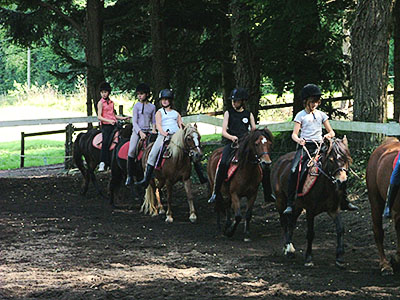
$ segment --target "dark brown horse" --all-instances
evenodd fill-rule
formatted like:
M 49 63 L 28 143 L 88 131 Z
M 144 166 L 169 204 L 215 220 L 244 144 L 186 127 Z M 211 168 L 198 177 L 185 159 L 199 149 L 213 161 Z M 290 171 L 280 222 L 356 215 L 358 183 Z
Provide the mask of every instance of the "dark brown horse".
M 249 241 L 249 226 L 252 215 L 252 210 L 257 194 L 259 185 L 263 177 L 263 169 L 267 169 L 271 163 L 270 154 L 273 137 L 271 132 L 266 128 L 248 132 L 239 143 L 239 148 L 237 152 L 238 166 L 235 172 L 226 183 L 226 180 L 221 189 L 222 194 L 227 196 L 227 200 L 222 203 L 216 203 L 217 213 L 217 221 L 218 229 L 220 229 L 220 212 L 226 212 L 226 222 L 224 232 L 225 235 L 231 237 L 234 233 L 242 218 L 240 207 L 240 197 L 247 197 L 247 204 L 245 226 L 245 241 Z M 213 189 L 216 170 L 223 148 L 217 148 L 211 155 L 207 167 L 207 171 L 210 185 Z M 231 220 L 231 212 L 232 208 L 235 216 L 233 223 Z
M 154 173 L 157 183 L 157 185 L 154 180 L 150 180 L 150 184 L 146 191 L 145 200 L 142 207 L 143 211 L 154 215 L 165 212 L 161 204 L 160 193 L 161 188 L 165 185 L 167 190 L 167 203 L 168 207 L 165 220 L 168 224 L 173 222 L 172 211 L 171 207 L 172 201 L 172 188 L 175 183 L 179 181 L 183 181 L 187 196 L 189 205 L 190 213 L 189 219 L 192 223 L 196 222 L 197 218 L 193 202 L 190 177 L 192 168 L 191 164 L 192 160 L 195 163 L 201 161 L 202 155 L 200 141 L 201 137 L 197 130 L 197 126 L 186 125 L 183 129 L 178 130 L 172 137 L 168 147 L 170 155 L 165 162 L 160 170 L 155 169 Z M 146 165 L 148 156 L 151 150 L 153 143 L 146 148 L 142 162 L 143 169 Z M 157 187 L 156 194 L 153 193 Z M 157 204 L 155 201 L 155 196 L 157 199 Z
M 124 138 L 119 141 L 112 153 L 111 166 L 111 177 L 109 185 L 110 205 L 116 208 L 115 203 L 115 199 L 119 197 L 121 185 L 125 181 L 127 174 L 127 157 L 129 145 L 129 139 Z M 157 134 L 147 134 L 146 139 L 140 139 L 136 148 L 135 158 L 135 162 L 133 166 L 133 175 L 134 177 L 133 182 L 143 180 L 143 173 L 142 162 L 143 152 L 147 146 L 155 140 Z M 131 183 L 130 187 L 133 199 L 137 196 L 139 197 L 138 193 L 135 189 L 135 185 Z
M 384 236 L 384 232 L 382 226 L 382 216 L 387 192 L 393 167 L 394 160 L 400 149 L 400 142 L 394 138 L 389 138 L 372 153 L 369 160 L 366 172 L 366 177 L 368 192 L 368 197 L 370 202 L 374 236 L 378 250 L 380 259 L 381 275 L 389 275 L 393 274 L 393 268 L 385 256 L 383 244 Z M 393 205 L 392 216 L 398 238 L 396 256 L 395 254 L 393 263 L 397 266 L 400 262 L 400 198 L 398 193 Z
M 92 129 L 84 133 L 80 133 L 77 137 L 74 142 L 73 151 L 73 159 L 76 165 L 80 171 L 83 177 L 83 181 L 81 187 L 80 193 L 84 195 L 87 193 L 89 182 L 92 181 L 96 189 L 100 195 L 104 197 L 103 193 L 96 179 L 94 172 L 96 168 L 100 161 L 100 152 L 101 150 L 93 146 L 93 140 L 101 131 L 98 129 Z M 119 132 L 119 136 L 123 138 L 129 138 L 131 134 L 132 130 L 132 124 L 128 124 L 125 126 L 120 122 L 117 127 L 117 129 Z
M 322 212 L 327 212 L 329 216 L 333 219 L 336 226 L 337 239 L 336 258 L 336 264 L 339 268 L 344 266 L 343 256 L 344 252 L 344 245 L 343 241 L 344 229 L 340 215 L 340 203 L 344 196 L 347 178 L 347 173 L 351 160 L 346 137 L 342 139 L 325 140 L 321 153 L 318 167 L 319 175 L 310 191 L 302 197 L 298 197 L 295 202 L 295 209 L 291 215 L 284 215 L 283 212 L 286 207 L 288 184 L 292 159 L 294 158 L 295 151 L 282 156 L 278 159 L 272 169 L 271 182 L 273 191 L 276 197 L 276 204 L 284 234 L 284 253 L 289 257 L 294 257 L 295 250 L 292 241 L 293 232 L 297 219 L 303 210 L 306 209 L 307 229 L 307 249 L 305 255 L 305 266 L 312 266 L 312 244 L 314 237 L 314 218 Z

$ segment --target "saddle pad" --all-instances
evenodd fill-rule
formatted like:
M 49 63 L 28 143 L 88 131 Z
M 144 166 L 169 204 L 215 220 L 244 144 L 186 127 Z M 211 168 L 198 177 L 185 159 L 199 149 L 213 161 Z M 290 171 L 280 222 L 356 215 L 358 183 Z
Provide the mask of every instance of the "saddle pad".
M 130 143 L 128 140 L 126 143 L 121 146 L 118 152 L 118 157 L 121 159 L 127 160 L 128 156 L 129 147 Z
M 400 154 L 400 150 L 399 152 L 396 156 L 393 162 L 393 170 L 395 167 Z
M 238 167 L 238 164 L 236 164 L 230 163 L 227 173 L 227 177 L 225 178 L 225 182 L 229 181 L 233 174 L 234 174 Z M 218 169 L 220 163 L 222 158 L 222 152 L 218 161 L 217 168 Z
M 319 171 L 317 167 L 315 166 L 313 166 L 308 170 L 306 178 L 303 185 L 302 192 L 297 194 L 300 197 L 305 196 L 311 189 L 314 185 L 319 175 Z
M 102 133 L 98 133 L 93 139 L 92 143 L 93 147 L 94 147 L 101 150 L 102 144 Z M 113 140 L 109 148 L 110 151 L 113 150 L 118 142 L 118 138 L 119 134 L 117 130 L 114 135 Z

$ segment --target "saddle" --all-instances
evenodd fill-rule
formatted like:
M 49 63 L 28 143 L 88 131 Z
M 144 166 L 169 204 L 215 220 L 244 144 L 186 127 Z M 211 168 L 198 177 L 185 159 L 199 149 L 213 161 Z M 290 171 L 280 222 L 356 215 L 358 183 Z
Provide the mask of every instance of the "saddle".
M 313 163 L 310 167 L 307 166 L 310 160 L 308 157 L 304 162 L 300 161 L 299 166 L 301 163 L 303 168 L 304 166 L 304 170 L 301 171 L 298 189 L 297 190 L 297 195 L 298 197 L 302 197 L 309 193 L 312 188 L 314 185 L 320 173 L 318 167 L 315 165 L 316 164 L 319 164 L 319 156 L 317 156 L 315 160 L 315 163 L 314 165 Z
M 136 148 L 136 151 L 135 156 L 137 161 L 141 160 L 141 159 L 143 155 L 144 151 L 149 144 L 155 140 L 156 136 L 156 134 L 150 134 L 150 132 L 144 140 L 140 139 Z M 120 148 L 118 152 L 118 157 L 121 159 L 127 160 L 130 143 L 130 141 L 125 142 Z
M 227 175 L 225 179 L 225 182 L 228 182 L 233 175 L 236 171 L 238 167 L 238 159 L 236 155 L 237 155 L 237 150 L 231 157 L 229 160 L 230 162 L 227 172 Z M 221 152 L 217 165 L 217 170 L 219 166 L 222 158 L 222 154 Z
M 103 137 L 102 139 L 102 133 L 100 132 L 93 138 L 92 143 L 93 147 L 94 147 L 101 150 Z M 112 141 L 110 145 L 109 150 L 112 151 L 118 143 L 119 139 L 119 131 L 117 130 L 115 130 L 113 134 L 113 136 Z

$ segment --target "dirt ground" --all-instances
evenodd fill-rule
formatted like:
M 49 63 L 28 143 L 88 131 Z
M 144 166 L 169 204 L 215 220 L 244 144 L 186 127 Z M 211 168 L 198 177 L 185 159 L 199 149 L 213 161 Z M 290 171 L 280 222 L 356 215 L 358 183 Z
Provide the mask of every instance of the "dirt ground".
M 178 184 L 174 190 L 174 224 L 166 224 L 163 216 L 152 217 L 139 213 L 140 202 L 133 202 L 135 209 L 112 211 L 105 200 L 98 197 L 91 185 L 87 197 L 79 196 L 80 174 L 61 174 L 40 172 L 29 178 L 0 176 L 0 299 L 215 299 L 400 299 L 400 276 L 382 277 L 379 271 L 377 251 L 373 240 L 368 200 L 364 193 L 354 202 L 362 208 L 357 212 L 344 212 L 346 255 L 347 266 L 343 271 L 335 267 L 336 234 L 333 223 L 325 213 L 316 219 L 316 235 L 314 245 L 314 267 L 308 268 L 303 265 L 303 252 L 306 246 L 305 233 L 306 225 L 304 216 L 300 217 L 294 239 L 296 250 L 296 258 L 290 260 L 283 256 L 281 231 L 277 212 L 273 204 L 264 204 L 260 192 L 256 205 L 251 229 L 252 242 L 243 242 L 243 223 L 232 239 L 217 234 L 215 214 L 207 202 L 207 190 L 205 186 L 194 185 L 198 222 L 192 225 L 188 219 L 188 209 L 183 186 Z M 388 254 L 393 254 L 396 240 L 390 223 L 386 224 Z M 100 175 L 101 185 L 106 189 L 108 173 Z M 125 190 L 126 204 L 133 203 L 129 198 L 129 191 Z

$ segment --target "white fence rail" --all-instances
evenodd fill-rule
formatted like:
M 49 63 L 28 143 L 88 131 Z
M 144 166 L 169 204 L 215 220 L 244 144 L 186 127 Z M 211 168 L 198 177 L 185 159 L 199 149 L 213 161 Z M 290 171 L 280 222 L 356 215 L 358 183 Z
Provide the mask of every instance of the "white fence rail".
M 396 123 L 377 123 L 367 122 L 345 121 L 330 120 L 333 129 L 337 130 L 368 133 L 375 133 L 384 134 L 390 136 L 400 135 L 400 124 Z M 0 127 L 9 127 L 35 125 L 56 124 L 90 123 L 98 121 L 97 117 L 92 116 L 90 117 L 60 118 L 52 119 L 19 120 L 11 121 L 0 121 Z M 186 123 L 192 123 L 199 122 L 221 127 L 223 119 L 205 115 L 192 115 L 183 117 L 183 121 Z M 261 127 L 267 125 L 269 129 L 273 132 L 289 131 L 293 130 L 293 122 L 280 122 L 278 123 L 269 122 L 263 123 L 257 126 Z

